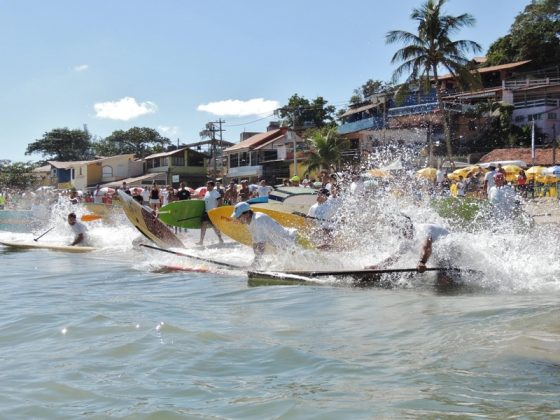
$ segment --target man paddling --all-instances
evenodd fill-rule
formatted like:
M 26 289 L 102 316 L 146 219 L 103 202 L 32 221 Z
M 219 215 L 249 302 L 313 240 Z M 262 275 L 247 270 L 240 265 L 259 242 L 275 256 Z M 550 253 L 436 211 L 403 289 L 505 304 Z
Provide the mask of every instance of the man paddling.
M 75 235 L 73 242 L 69 245 L 74 246 L 78 245 L 83 246 L 87 245 L 86 244 L 86 235 L 87 229 L 84 224 L 77 220 L 76 214 L 72 212 L 73 213 L 69 213 L 67 218 L 72 230 Z
M 397 253 L 378 264 L 364 267 L 368 269 L 381 269 L 392 265 L 399 261 L 404 254 L 419 247 L 420 251 L 419 259 L 416 267 L 418 272 L 422 273 L 426 271 L 426 265 L 432 254 L 432 243 L 448 235 L 449 231 L 444 227 L 434 224 L 418 224 L 414 225 L 409 217 L 402 215 L 402 219 L 399 223 L 399 230 L 402 240 Z
M 240 202 L 235 207 L 231 217 L 238 220 L 242 223 L 247 225 L 252 236 L 252 243 L 255 256 L 254 264 L 258 264 L 264 254 L 267 243 L 277 249 L 284 249 L 295 246 L 296 240 L 297 230 L 292 228 L 285 228 L 268 215 L 260 212 L 254 212 L 247 202 Z

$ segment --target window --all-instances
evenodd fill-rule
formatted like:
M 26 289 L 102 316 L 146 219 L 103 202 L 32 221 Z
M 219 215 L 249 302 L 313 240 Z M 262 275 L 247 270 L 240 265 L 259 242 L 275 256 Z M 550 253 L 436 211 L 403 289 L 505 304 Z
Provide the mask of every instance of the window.
M 533 114 L 528 116 L 528 121 L 534 121 L 541 120 L 542 118 L 542 114 L 540 113 L 536 114 Z
M 81 166 L 79 169 L 79 176 L 83 176 L 83 169 Z
M 556 120 L 557 118 L 557 113 L 555 112 L 549 112 L 547 118 L 549 120 Z
M 173 156 L 172 159 L 172 166 L 185 166 L 185 161 L 184 156 Z
M 520 123 L 525 121 L 525 116 L 523 115 L 520 115 L 516 116 L 514 121 L 518 123 Z
M 229 166 L 232 168 L 238 167 L 239 165 L 239 161 L 238 154 L 231 154 L 229 157 Z
M 110 166 L 104 166 L 102 169 L 102 176 L 103 178 L 112 177 L 113 175 L 113 168 Z

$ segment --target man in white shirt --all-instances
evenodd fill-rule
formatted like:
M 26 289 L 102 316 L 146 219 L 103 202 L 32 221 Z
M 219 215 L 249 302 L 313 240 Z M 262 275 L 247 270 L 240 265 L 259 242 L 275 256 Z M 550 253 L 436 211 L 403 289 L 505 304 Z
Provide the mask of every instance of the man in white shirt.
M 87 229 L 85 225 L 77 220 L 76 214 L 72 212 L 68 214 L 67 220 L 75 236 L 73 242 L 69 245 L 74 246 L 78 245 L 83 246 L 87 246 L 87 239 L 86 235 Z
M 248 203 L 241 202 L 236 205 L 231 217 L 238 220 L 242 223 L 247 225 L 252 236 L 252 242 L 255 259 L 253 264 L 257 264 L 260 260 L 265 251 L 266 244 L 268 244 L 277 249 L 285 249 L 295 246 L 296 240 L 297 230 L 292 228 L 285 228 L 269 216 L 263 213 L 253 211 Z
M 213 226 L 208 215 L 209 211 L 222 205 L 222 201 L 223 199 L 219 191 L 215 189 L 215 183 L 212 181 L 207 181 L 207 190 L 204 197 L 205 207 L 205 211 L 201 217 L 201 225 L 200 240 L 196 245 L 203 245 L 205 234 L 209 223 L 213 228 L 215 232 L 219 239 L 220 244 L 224 243 L 220 232 L 217 228 Z
M 265 179 L 261 179 L 259 185 L 257 189 L 257 196 L 260 198 L 268 198 L 271 188 L 272 187 L 268 186 Z
M 394 264 L 405 254 L 415 249 L 420 248 L 420 256 L 416 268 L 419 273 L 425 272 L 427 263 L 432 254 L 432 243 L 448 235 L 449 231 L 444 227 L 434 224 L 418 224 L 414 225 L 409 217 L 403 215 L 399 223 L 399 232 L 402 238 L 402 241 L 399 246 L 397 253 L 378 264 L 365 267 L 369 269 L 381 269 Z
M 491 187 L 488 194 L 488 198 L 498 215 L 502 217 L 512 217 L 519 206 L 519 201 L 513 188 L 506 184 L 505 175 L 501 172 L 496 172 L 494 176 L 494 186 Z

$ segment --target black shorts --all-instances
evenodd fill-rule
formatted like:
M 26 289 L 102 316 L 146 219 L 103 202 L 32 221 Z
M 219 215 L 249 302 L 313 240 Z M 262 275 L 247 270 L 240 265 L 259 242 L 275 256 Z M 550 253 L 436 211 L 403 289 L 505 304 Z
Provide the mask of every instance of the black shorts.
M 207 222 L 211 224 L 211 221 L 207 212 L 204 212 L 201 217 L 201 222 Z

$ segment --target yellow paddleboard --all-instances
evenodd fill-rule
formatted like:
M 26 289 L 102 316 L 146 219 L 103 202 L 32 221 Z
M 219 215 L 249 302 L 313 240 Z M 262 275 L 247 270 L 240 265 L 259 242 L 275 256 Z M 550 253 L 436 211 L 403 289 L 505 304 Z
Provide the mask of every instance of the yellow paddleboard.
M 223 206 L 214 209 L 208 212 L 209 217 L 213 224 L 218 230 L 234 240 L 248 246 L 252 246 L 252 237 L 248 227 L 237 220 L 230 217 L 234 210 L 234 206 Z M 300 216 L 273 210 L 256 205 L 251 207 L 253 211 L 264 213 L 268 215 L 285 227 L 297 229 L 300 237 L 305 235 L 312 227 L 312 222 L 304 217 Z M 300 240 L 300 243 L 307 247 L 312 247 L 308 241 Z
M 118 193 L 122 203 L 123 210 L 130 222 L 146 237 L 160 247 L 165 248 L 173 247 L 178 248 L 184 248 L 183 244 L 177 236 L 149 210 L 145 208 L 124 192 L 119 189 Z

